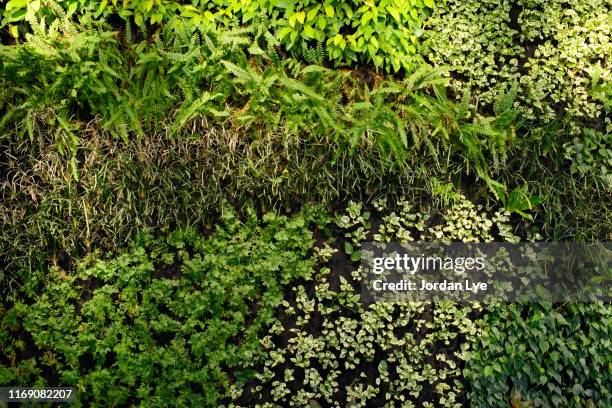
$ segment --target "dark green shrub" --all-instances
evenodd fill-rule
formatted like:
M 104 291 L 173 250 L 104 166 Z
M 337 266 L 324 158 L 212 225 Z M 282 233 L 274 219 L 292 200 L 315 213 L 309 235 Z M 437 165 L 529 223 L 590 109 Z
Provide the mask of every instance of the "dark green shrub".
M 298 216 L 290 218 L 269 213 L 259 221 L 252 213 L 244 223 L 239 222 L 233 212 L 225 209 L 211 236 L 203 237 L 189 229 L 176 231 L 162 240 L 142 235 L 128 251 L 110 258 L 91 255 L 80 262 L 74 272 L 53 268 L 45 275 L 40 289 L 31 293 L 31 301 L 19 300 L 8 311 L 3 311 L 0 326 L 0 385 L 52 385 L 75 386 L 78 390 L 78 406 L 125 406 L 130 404 L 152 406 L 214 406 L 218 398 L 227 395 L 230 385 L 243 377 L 232 368 L 243 361 L 257 361 L 261 356 L 259 337 L 262 330 L 274 321 L 274 311 L 283 298 L 283 285 L 295 279 L 310 276 L 313 263 L 306 254 L 314 242 L 308 229 L 309 216 Z
M 470 400 L 474 407 L 508 407 L 511 399 L 541 406 L 571 407 L 603 407 L 612 405 L 612 398 L 609 392 L 612 387 L 612 358 L 609 352 L 611 345 L 612 310 L 609 305 L 598 303 L 582 303 L 566 305 L 559 309 L 553 307 L 549 304 L 512 304 L 492 310 L 485 318 L 485 331 L 468 359 L 464 372 L 471 384 Z

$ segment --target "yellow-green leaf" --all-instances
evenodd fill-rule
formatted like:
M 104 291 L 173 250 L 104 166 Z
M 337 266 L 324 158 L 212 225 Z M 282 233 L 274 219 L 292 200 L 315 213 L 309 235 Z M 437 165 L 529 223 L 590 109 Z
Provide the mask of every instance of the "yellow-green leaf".
M 281 40 L 290 33 L 292 32 L 292 28 L 290 27 L 284 27 L 279 31 L 278 36 L 279 34 L 279 39 L 281 39 Z
M 305 35 L 310 38 L 314 38 L 316 36 L 316 32 L 315 31 L 309 24 L 305 24 L 303 28 L 304 32 Z
M 10 0 L 5 6 L 6 11 L 8 11 L 12 9 L 21 9 L 27 5 L 28 1 L 29 0 Z
M 30 1 L 29 6 L 34 11 L 38 11 L 40 8 L 40 0 L 35 0 L 31 2 Z M 75 2 L 70 5 L 70 6 L 74 5 L 75 6 L 74 8 L 76 11 L 76 2 Z
M 140 27 L 144 27 L 144 22 L 143 17 L 141 14 L 137 14 L 134 16 L 134 20 L 137 26 Z
M 78 6 L 79 5 L 75 2 L 74 2 L 69 5 L 67 10 L 67 14 L 70 15 L 74 14 Z
M 11 25 L 10 28 L 11 35 L 15 38 L 17 38 L 19 37 L 19 33 L 18 26 L 14 25 Z
M 324 6 L 326 15 L 330 16 L 328 17 L 333 17 L 335 15 L 335 11 L 332 5 L 326 5 Z
M 288 21 L 290 26 L 293 27 L 295 26 L 297 16 L 298 15 L 294 14 L 290 16 L 289 15 Z
M 323 29 L 326 27 L 326 18 L 322 15 L 321 14 L 318 18 L 317 23 L 317 27 L 322 30 Z
M 304 23 L 306 16 L 305 12 L 301 11 L 301 12 L 296 13 L 296 19 L 302 24 Z
M 307 21 L 313 21 L 315 18 L 320 8 L 320 5 L 317 5 L 312 9 L 308 11 L 307 16 Z
M 393 7 L 389 6 L 387 6 L 386 9 L 392 16 L 397 22 L 400 22 L 400 15 L 398 11 L 398 10 Z
M 352 19 L 354 14 L 352 9 L 348 6 L 345 3 L 343 8 L 345 12 L 347 17 L 350 19 Z
M 379 46 L 379 44 L 377 39 L 375 39 L 377 38 L 373 36 L 371 37 L 370 38 L 370 43 L 376 47 L 377 49 Z
M 362 16 L 361 20 L 361 24 L 363 25 L 368 24 L 366 23 L 372 19 L 372 14 L 370 11 L 366 11 Z

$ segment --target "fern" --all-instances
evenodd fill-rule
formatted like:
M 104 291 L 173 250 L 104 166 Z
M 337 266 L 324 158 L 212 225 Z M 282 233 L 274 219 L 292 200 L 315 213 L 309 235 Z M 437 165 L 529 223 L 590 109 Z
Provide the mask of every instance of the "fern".
M 325 50 L 323 46 L 323 42 L 318 40 L 316 49 L 317 55 L 317 63 L 318 65 L 322 65 L 325 61 Z
M 456 109 L 456 117 L 459 121 L 460 120 L 467 118 L 468 116 L 470 106 L 471 92 L 467 89 L 463 94 L 461 100 L 457 106 Z
M 255 84 L 261 80 L 261 77 L 252 70 L 247 70 L 238 66 L 232 62 L 228 61 L 220 61 L 226 69 L 235 76 L 238 81 L 251 84 Z
M 444 72 L 441 68 L 435 68 L 427 64 L 421 64 L 407 77 L 403 81 L 408 91 L 412 92 L 425 89 L 434 88 L 440 89 L 441 87 L 445 87 L 448 83 L 448 79 L 443 76 Z
M 307 46 L 302 49 L 302 53 L 303 57 L 308 63 L 318 65 L 323 65 L 325 58 L 325 54 L 322 42 L 318 40 L 316 47 L 312 48 Z
M 514 109 L 514 103 L 516 99 L 518 90 L 518 85 L 516 81 L 510 85 L 509 90 L 500 94 L 500 95 L 494 104 L 494 111 L 495 115 L 500 116 Z
M 125 23 L 125 28 L 124 37 L 125 39 L 128 44 L 133 44 L 133 35 L 132 31 L 131 22 L 128 20 L 126 20 Z

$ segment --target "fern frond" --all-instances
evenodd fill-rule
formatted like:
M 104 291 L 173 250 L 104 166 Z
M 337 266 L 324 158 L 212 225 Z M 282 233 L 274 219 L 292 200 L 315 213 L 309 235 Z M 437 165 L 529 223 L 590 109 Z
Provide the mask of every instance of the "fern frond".
M 512 109 L 517 96 L 518 90 L 518 85 L 515 80 L 511 85 L 508 91 L 501 93 L 497 100 L 495 101 L 494 106 L 494 111 L 495 115 L 499 116 Z
M 132 31 L 131 22 L 128 20 L 126 20 L 125 23 L 125 31 L 124 36 L 125 40 L 128 44 L 132 44 L 133 42 L 133 35 Z
M 274 66 L 279 67 L 281 63 L 281 59 L 274 45 L 270 42 L 268 42 L 267 45 L 267 53 L 274 65 Z
M 317 64 L 322 66 L 325 60 L 325 52 L 322 41 L 318 41 L 317 44 L 316 53 L 317 51 Z
M 461 101 L 459 103 L 456 108 L 456 118 L 459 120 L 466 118 L 468 115 L 470 105 L 471 93 L 468 89 L 463 93 Z

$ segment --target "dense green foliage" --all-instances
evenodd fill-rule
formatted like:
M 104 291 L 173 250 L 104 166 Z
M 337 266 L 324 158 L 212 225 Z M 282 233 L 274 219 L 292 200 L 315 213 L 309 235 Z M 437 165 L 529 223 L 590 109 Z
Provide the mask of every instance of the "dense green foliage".
M 348 1 L 328 0 L 321 2 L 306 0 L 295 1 L 239 0 L 192 1 L 186 2 L 142 0 L 134 1 L 65 0 L 54 3 L 43 0 L 9 0 L 3 16 L 3 25 L 20 22 L 31 13 L 62 7 L 69 17 L 77 12 L 84 23 L 97 20 L 116 14 L 144 29 L 147 24 L 167 24 L 172 28 L 186 23 L 193 26 L 216 27 L 229 27 L 258 20 L 273 28 L 273 37 L 296 56 L 318 54 L 320 59 L 326 57 L 337 64 L 361 62 L 371 62 L 377 67 L 384 67 L 387 71 L 404 69 L 412 69 L 417 54 L 418 38 L 422 33 L 423 20 L 435 7 L 435 0 L 354 0 Z M 14 36 L 20 35 L 16 25 L 11 30 Z
M 431 194 L 440 180 L 449 180 L 456 172 L 474 173 L 488 184 L 490 190 L 502 197 L 504 186 L 495 180 L 506 161 L 516 133 L 517 115 L 513 108 L 514 90 L 501 96 L 492 115 L 483 115 L 471 108 L 469 92 L 459 103 L 447 98 L 441 73 L 424 65 L 402 81 L 366 79 L 314 65 L 303 66 L 293 59 L 281 60 L 260 26 L 237 31 L 167 32 L 155 34 L 153 43 L 129 41 L 130 33 L 123 36 L 91 27 L 85 29 L 62 17 L 48 28 L 32 17 L 33 32 L 23 44 L 1 47 L 0 81 L 13 91 L 0 95 L 3 157 L 11 182 L 1 185 L 4 230 L 0 242 L 10 270 L 35 270 L 50 252 L 57 258 L 77 256 L 93 242 L 113 248 L 113 242 L 131 236 L 140 226 L 206 224 L 205 214 L 216 210 L 224 198 L 239 204 L 252 197 L 268 206 L 302 196 L 326 205 L 345 193 L 371 195 L 390 190 L 381 184 L 384 179 L 396 186 L 389 192 L 401 194 L 412 184 Z
M 219 223 L 208 237 L 203 237 L 191 230 L 179 230 L 160 240 L 145 235 L 137 239 L 130 250 L 112 258 L 89 255 L 69 274 L 58 268 L 52 268 L 44 277 L 41 291 L 31 291 L 32 302 L 17 301 L 10 310 L 3 312 L 0 324 L 0 384 L 77 386 L 79 393 L 79 406 L 123 406 L 141 402 L 148 406 L 212 406 L 242 374 L 233 367 L 245 361 L 260 361 L 261 351 L 258 339 L 262 330 L 273 321 L 274 311 L 283 298 L 282 286 L 295 278 L 310 276 L 313 263 L 306 255 L 313 242 L 307 227 L 308 219 L 300 216 L 289 218 L 269 213 L 260 222 L 253 214 L 244 224 L 238 221 L 234 213 L 225 209 Z M 37 350 L 35 355 L 27 355 L 33 346 Z
M 470 402 L 476 407 L 508 406 L 510 397 L 526 406 L 542 406 L 603 407 L 612 405 L 612 398 L 609 391 L 612 387 L 612 357 L 609 352 L 611 345 L 612 310 L 609 305 L 597 303 L 582 304 L 578 303 L 556 308 L 548 304 L 513 305 L 500 306 L 490 312 L 485 319 L 483 336 L 477 342 L 476 349 L 470 354 L 465 372 L 471 384 Z
M 173 137 L 183 129 L 203 130 L 212 125 L 247 125 L 252 132 L 277 132 L 282 128 L 285 139 L 299 133 L 302 139 L 327 137 L 326 143 L 352 149 L 362 143 L 374 143 L 386 155 L 403 162 L 409 147 L 435 143 L 426 139 L 438 134 L 444 143 L 454 143 L 484 173 L 485 152 L 490 151 L 496 164 L 505 153 L 505 146 L 512 137 L 514 90 L 501 96 L 495 110 L 496 117 L 483 117 L 471 111 L 469 92 L 459 104 L 448 100 L 441 85 L 445 83 L 438 72 L 425 64 L 401 82 L 385 81 L 368 86 L 338 72 L 314 65 L 303 67 L 293 59 L 280 62 L 273 45 L 259 26 L 239 31 L 207 32 L 157 33 L 152 47 L 143 42 L 121 46 L 115 33 L 75 25 L 66 18 L 59 18 L 48 28 L 33 16 L 31 22 L 34 31 L 22 45 L 0 47 L 3 64 L 0 78 L 14 86 L 15 93 L 3 96 L 2 104 L 7 111 L 0 123 L 6 132 L 8 123 L 23 122 L 25 126 L 12 130 L 19 136 L 36 137 L 37 117 L 58 125 L 58 146 L 61 151 L 76 150 L 79 142 L 74 133 L 88 118 L 99 118 L 102 128 L 128 141 L 130 134 L 141 137 L 144 132 L 165 132 Z

